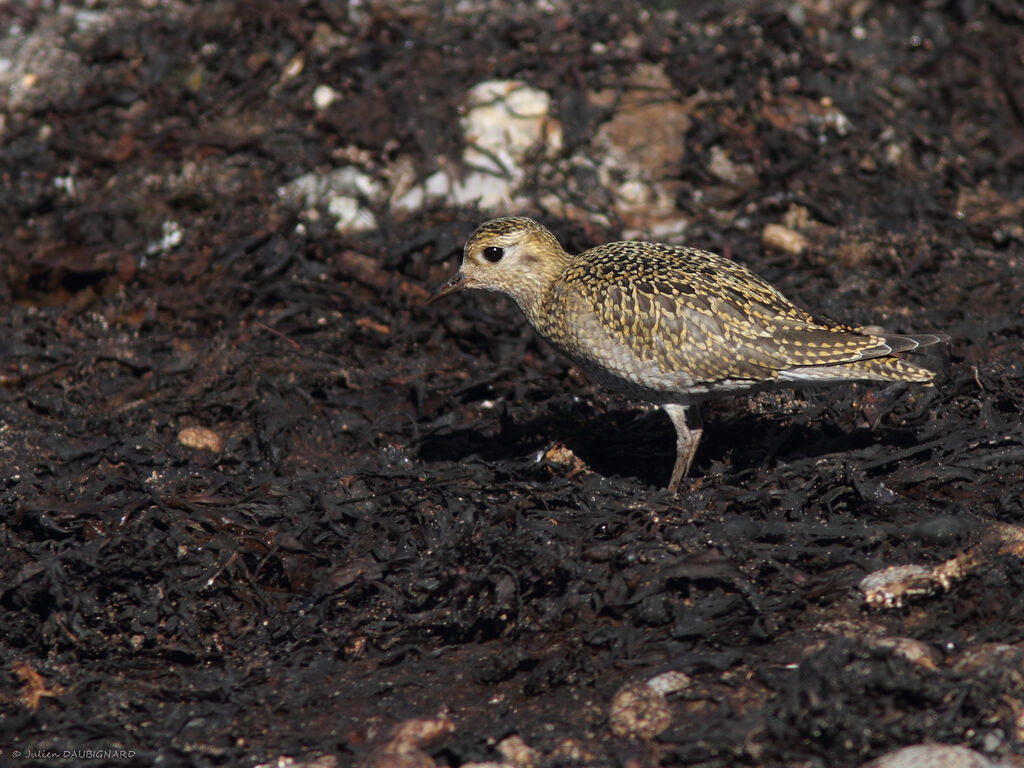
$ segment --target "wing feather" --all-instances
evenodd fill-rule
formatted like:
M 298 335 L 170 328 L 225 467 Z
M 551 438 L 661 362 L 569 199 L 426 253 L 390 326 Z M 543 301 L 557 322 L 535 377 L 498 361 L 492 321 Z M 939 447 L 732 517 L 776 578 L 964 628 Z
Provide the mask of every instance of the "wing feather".
M 747 268 L 711 253 L 682 247 L 645 243 L 610 243 L 578 255 L 552 291 L 550 328 L 542 331 L 575 358 L 645 385 L 668 389 L 725 381 L 769 382 L 779 380 L 781 371 L 834 367 L 887 356 L 936 341 L 941 337 L 886 336 L 814 316 L 797 306 Z

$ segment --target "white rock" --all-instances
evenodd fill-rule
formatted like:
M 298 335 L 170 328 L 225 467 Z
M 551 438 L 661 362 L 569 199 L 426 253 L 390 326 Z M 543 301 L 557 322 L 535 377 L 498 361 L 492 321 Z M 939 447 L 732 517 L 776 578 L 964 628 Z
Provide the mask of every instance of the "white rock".
M 378 202 L 385 196 L 385 189 L 379 181 L 352 166 L 347 166 L 335 169 L 325 174 L 311 173 L 304 174 L 278 190 L 278 196 L 282 199 L 305 208 L 314 208 L 324 204 L 329 213 L 337 219 L 336 230 L 351 232 L 366 231 L 377 226 L 376 216 L 365 204 Z
M 449 179 L 449 193 L 454 204 L 462 205 L 476 202 L 482 209 L 495 209 L 509 206 L 516 198 L 516 191 L 526 175 L 525 165 L 529 154 L 541 148 L 544 157 L 553 157 L 562 149 L 562 125 L 550 116 L 551 98 L 546 92 L 532 88 L 522 81 L 485 81 L 471 88 L 464 103 L 464 115 L 459 122 L 467 145 L 461 160 L 471 171 L 463 177 Z
M 336 219 L 335 229 L 342 232 L 355 232 L 373 230 L 377 225 L 377 220 L 373 212 L 361 205 L 358 199 L 344 195 L 337 195 L 329 198 L 327 205 L 327 212 Z
M 1003 763 L 995 763 L 980 753 L 965 747 L 957 745 L 932 743 L 909 746 L 887 754 L 866 764 L 862 768 L 1001 768 L 1010 766 Z
M 518 195 L 518 189 L 526 177 L 528 158 L 537 151 L 545 158 L 555 157 L 562 147 L 562 125 L 551 117 L 551 97 L 545 92 L 531 87 L 522 81 L 484 81 L 470 88 L 463 103 L 460 124 L 466 147 L 461 159 L 464 170 L 459 172 L 441 161 L 439 169 L 419 182 L 413 182 L 411 163 L 401 159 L 396 162 L 390 201 L 393 208 L 405 212 L 415 211 L 432 200 L 441 200 L 446 204 L 459 206 L 476 204 L 483 210 L 506 210 L 511 207 L 528 205 L 528 201 Z
M 532 88 L 522 81 L 484 81 L 470 89 L 464 104 L 466 112 L 460 122 L 468 146 L 463 158 L 465 162 L 498 175 L 504 175 L 518 168 L 530 150 L 543 143 L 548 155 L 558 152 L 562 145 L 561 125 L 550 118 L 551 98 L 546 92 Z
M 339 98 L 340 94 L 330 86 L 321 84 L 315 88 L 312 95 L 312 98 L 315 108 L 321 111 L 327 108 Z
M 164 220 L 161 225 L 161 238 L 148 244 L 146 248 L 146 255 L 152 255 L 169 252 L 182 243 L 184 232 L 180 224 L 173 220 Z

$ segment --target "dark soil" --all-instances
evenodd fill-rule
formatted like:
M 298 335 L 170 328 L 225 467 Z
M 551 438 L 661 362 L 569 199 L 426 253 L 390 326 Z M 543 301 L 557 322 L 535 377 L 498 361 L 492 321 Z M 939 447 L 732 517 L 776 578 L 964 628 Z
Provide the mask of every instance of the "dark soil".
M 381 757 L 390 727 L 416 717 L 453 723 L 447 736 L 417 742 L 438 765 L 501 759 L 495 744 L 516 733 L 550 765 L 853 766 L 907 744 L 949 741 L 1024 766 L 1024 680 L 1017 665 L 962 663 L 984 643 L 1024 644 L 1024 562 L 991 538 L 997 524 L 1024 524 L 1024 12 L 1018 2 L 784 3 L 588 4 L 530 13 L 497 5 L 455 13 L 442 6 L 310 2 L 111 4 L 108 23 L 53 38 L 83 64 L 49 93 L 0 107 L 0 290 L 6 307 L 0 330 L 0 760 L 40 766 L 69 750 L 132 750 L 132 757 L 96 752 L 77 763 L 236 765 L 333 755 L 338 762 L 413 765 L 422 753 Z M 483 79 L 516 77 L 550 92 L 563 111 L 567 153 L 582 147 L 606 114 L 582 107 L 586 90 L 610 87 L 640 63 L 661 63 L 684 98 L 703 90 L 705 107 L 687 135 L 679 210 L 692 221 L 688 242 L 741 259 L 806 307 L 843 320 L 952 336 L 936 388 L 856 386 L 711 403 L 693 475 L 676 497 L 664 491 L 674 456 L 673 430 L 664 415 L 594 389 L 533 334 L 510 301 L 466 293 L 427 307 L 427 293 L 454 270 L 463 240 L 488 213 L 439 205 L 403 216 L 379 209 L 380 228 L 350 237 L 284 206 L 275 190 L 304 172 L 332 167 L 355 146 L 371 167 L 411 153 L 427 174 L 439 155 L 459 155 L 458 106 L 467 89 Z M 970 549 L 983 562 L 939 592 L 890 610 L 867 609 L 857 585 L 867 573 L 892 564 L 937 564 Z M 669 669 L 687 673 L 693 685 L 669 697 L 672 725 L 652 740 L 615 736 L 608 719 L 615 691 Z M 808 207 L 821 228 L 801 256 L 762 250 L 759 233 L 795 203 Z M 851 121 L 846 138 L 783 123 L 777 105 L 792 96 L 833 102 Z M 87 4 L 0 3 L 0 26 L 30 33 Z M 757 168 L 757 186 L 730 191 L 706 171 L 713 146 Z M 538 207 L 523 212 L 542 218 L 574 250 L 619 237 L 619 231 L 560 220 Z M 223 443 L 199 450 L 179 436 L 189 426 L 210 429 Z M 314 110 L 310 94 L 326 82 L 343 97 L 330 111 Z M 933 654 L 923 663 L 879 638 L 913 638 Z M 147 250 L 171 219 L 180 225 L 181 243 Z

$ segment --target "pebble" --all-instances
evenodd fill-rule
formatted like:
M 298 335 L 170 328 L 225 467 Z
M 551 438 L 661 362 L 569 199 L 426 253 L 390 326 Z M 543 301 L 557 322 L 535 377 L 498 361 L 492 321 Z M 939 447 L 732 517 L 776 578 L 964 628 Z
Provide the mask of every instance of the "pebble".
M 1010 768 L 1006 764 L 993 762 L 980 753 L 962 746 L 946 744 L 922 744 L 902 748 L 865 764 L 863 768 Z
M 178 434 L 178 442 L 185 447 L 196 450 L 208 450 L 212 452 L 220 452 L 223 448 L 223 440 L 217 433 L 210 429 L 203 427 L 198 427 L 194 426 L 181 429 Z

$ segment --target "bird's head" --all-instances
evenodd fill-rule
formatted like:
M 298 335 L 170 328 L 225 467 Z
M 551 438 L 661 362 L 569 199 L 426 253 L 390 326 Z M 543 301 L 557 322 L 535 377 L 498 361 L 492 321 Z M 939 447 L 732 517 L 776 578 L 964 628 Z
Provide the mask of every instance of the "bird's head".
M 466 243 L 460 268 L 454 276 L 431 295 L 428 303 L 466 288 L 484 289 L 504 293 L 512 297 L 529 316 L 545 292 L 567 267 L 570 258 L 549 230 L 532 219 L 521 217 L 506 217 L 487 221 L 478 228 Z

